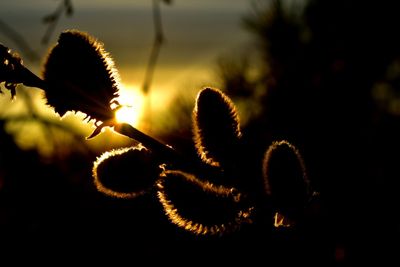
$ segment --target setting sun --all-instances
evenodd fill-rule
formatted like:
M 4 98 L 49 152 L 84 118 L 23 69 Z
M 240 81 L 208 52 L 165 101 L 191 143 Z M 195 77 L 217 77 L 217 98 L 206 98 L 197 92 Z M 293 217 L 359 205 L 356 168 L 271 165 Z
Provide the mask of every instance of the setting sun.
M 143 114 L 144 102 L 144 96 L 138 87 L 124 85 L 120 91 L 120 96 L 118 99 L 119 103 L 123 106 L 118 110 L 116 112 L 116 120 L 119 122 L 123 122 L 128 123 L 133 126 L 138 126 L 139 123 Z

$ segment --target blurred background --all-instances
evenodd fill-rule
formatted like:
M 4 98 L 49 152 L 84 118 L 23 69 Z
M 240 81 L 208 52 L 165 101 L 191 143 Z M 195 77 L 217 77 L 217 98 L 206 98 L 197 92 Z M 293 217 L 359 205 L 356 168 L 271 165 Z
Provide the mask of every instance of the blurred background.
M 26 66 L 39 76 L 47 52 L 56 42 L 60 31 L 75 28 L 89 33 L 101 41 L 114 60 L 121 77 L 121 103 L 133 106 L 128 115 L 121 114 L 130 124 L 186 153 L 194 153 L 191 128 L 191 115 L 197 92 L 205 86 L 218 87 L 232 98 L 238 109 L 248 153 L 245 166 L 254 166 L 248 173 L 250 179 L 259 179 L 263 153 L 273 140 L 287 139 L 298 147 L 303 154 L 312 184 L 321 195 L 319 217 L 293 242 L 293 234 L 278 234 L 280 244 L 275 245 L 266 237 L 250 231 L 227 239 L 228 243 L 198 241 L 181 233 L 169 225 L 151 195 L 135 201 L 111 199 L 97 192 L 93 186 L 91 174 L 92 162 L 104 151 L 136 143 L 109 130 L 90 140 L 85 139 L 93 129 L 93 125 L 82 122 L 83 114 L 69 114 L 61 119 L 47 106 L 39 89 L 17 87 L 17 99 L 12 101 L 7 91 L 0 99 L 0 232 L 6 243 L 16 241 L 12 248 L 29 250 L 40 238 L 51 244 L 70 240 L 90 245 L 106 240 L 114 244 L 126 239 L 131 240 L 148 254 L 186 249 L 184 244 L 165 248 L 170 242 L 191 241 L 191 247 L 184 252 L 196 254 L 195 248 L 203 248 L 202 253 L 223 258 L 235 252 L 254 261 L 267 258 L 253 242 L 260 239 L 276 258 L 303 255 L 304 263 L 316 263 L 320 266 L 357 266 L 367 261 L 391 262 L 399 252 L 400 224 L 399 203 L 400 69 L 399 6 L 394 1 L 296 0 L 245 0 L 101 1 L 3 0 L 0 5 L 0 42 L 21 55 Z M 153 11 L 162 16 L 158 25 Z M 85 250 L 73 249 L 76 254 Z

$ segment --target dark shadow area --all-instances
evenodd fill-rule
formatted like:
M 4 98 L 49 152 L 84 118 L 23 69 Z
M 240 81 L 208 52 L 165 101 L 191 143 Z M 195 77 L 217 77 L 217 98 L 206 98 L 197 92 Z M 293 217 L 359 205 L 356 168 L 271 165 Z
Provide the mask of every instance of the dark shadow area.
M 378 263 L 382 266 L 398 264 L 400 229 L 400 170 L 400 69 L 399 4 L 393 1 L 308 0 L 295 8 L 277 1 L 262 1 L 244 20 L 245 26 L 255 35 L 255 48 L 247 59 L 240 59 L 241 67 L 230 66 L 229 60 L 220 64 L 224 92 L 235 101 L 243 101 L 248 109 L 262 107 L 242 126 L 243 140 L 239 163 L 226 171 L 241 179 L 240 186 L 253 195 L 257 210 L 253 224 L 245 224 L 239 231 L 223 236 L 197 236 L 183 230 L 170 223 L 157 199 L 155 189 L 144 196 L 131 200 L 110 198 L 96 191 L 92 181 L 92 165 L 98 155 L 90 152 L 74 151 L 60 158 L 44 160 L 34 151 L 21 151 L 0 122 L 0 243 L 12 251 L 19 251 L 23 254 L 36 252 L 34 259 L 47 260 L 48 254 L 69 258 L 80 256 L 98 261 L 104 257 L 136 264 L 141 261 L 179 265 L 203 264 L 289 266 L 362 266 L 366 263 Z M 273 141 L 285 139 L 296 145 L 302 154 L 312 187 L 319 192 L 319 199 L 310 204 L 295 227 L 273 228 L 273 210 L 268 202 L 269 198 L 262 195 L 262 161 L 265 151 Z M 195 156 L 189 121 L 184 116 L 181 130 L 162 137 L 165 141 L 191 156 Z M 277 166 L 276 170 L 289 176 L 293 173 L 284 166 Z M 256 68 L 256 76 L 246 73 L 253 63 Z M 189 188 L 182 196 L 194 197 Z M 288 162 L 298 169 L 296 158 Z M 300 193 L 294 187 L 286 192 Z M 189 110 L 183 105 L 176 110 Z
M 254 89 L 264 91 L 263 98 L 248 102 L 248 110 L 260 103 L 264 110 L 245 126 L 244 135 L 254 154 L 259 155 L 267 144 L 276 139 L 286 139 L 297 145 L 303 154 L 312 183 L 320 192 L 326 219 L 323 233 L 328 237 L 321 242 L 331 242 L 337 252 L 337 258 L 352 266 L 359 266 L 361 262 L 376 261 L 388 262 L 395 259 L 396 249 L 392 245 L 399 237 L 400 222 L 399 203 L 399 155 L 400 114 L 395 106 L 398 100 L 400 71 L 398 67 L 400 54 L 398 28 L 399 24 L 398 15 L 399 5 L 391 1 L 369 1 L 365 2 L 349 1 L 322 1 L 313 0 L 290 5 L 282 1 L 260 1 L 253 14 L 246 17 L 245 24 L 256 38 L 259 71 L 257 78 L 238 79 L 238 74 L 224 76 L 225 91 L 234 99 L 240 99 L 249 92 L 248 85 L 255 84 Z

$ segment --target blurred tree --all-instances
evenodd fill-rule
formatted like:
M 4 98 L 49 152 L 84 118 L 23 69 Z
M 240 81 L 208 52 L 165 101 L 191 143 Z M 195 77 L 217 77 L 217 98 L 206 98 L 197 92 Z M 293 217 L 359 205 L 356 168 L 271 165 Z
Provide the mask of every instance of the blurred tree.
M 342 0 L 310 0 L 301 2 L 273 0 L 255 2 L 253 12 L 244 18 L 244 26 L 254 34 L 259 59 L 257 63 L 258 77 L 247 78 L 244 64 L 241 70 L 231 65 L 220 65 L 224 89 L 232 97 L 243 95 L 237 88 L 249 91 L 248 85 L 257 84 L 253 91 L 263 89 L 262 99 L 248 98 L 247 108 L 251 109 L 253 103 L 262 102 L 262 112 L 253 117 L 244 127 L 248 141 L 256 151 L 260 149 L 260 140 L 282 138 L 290 140 L 299 146 L 304 153 L 311 178 L 320 190 L 328 211 L 331 230 L 337 243 L 344 242 L 350 247 L 353 256 L 361 256 L 359 251 L 368 251 L 387 256 L 392 249 L 379 247 L 375 241 L 387 241 L 394 233 L 398 234 L 400 218 L 397 204 L 400 200 L 395 188 L 399 188 L 397 163 L 400 159 L 398 155 L 400 127 L 400 118 L 396 107 L 400 90 L 398 65 L 400 53 L 400 39 L 397 33 L 399 4 L 394 1 L 369 1 L 365 2 Z M 382 211 L 389 219 L 389 227 L 382 231 L 374 226 L 381 221 Z M 370 242 L 360 242 L 368 237 Z

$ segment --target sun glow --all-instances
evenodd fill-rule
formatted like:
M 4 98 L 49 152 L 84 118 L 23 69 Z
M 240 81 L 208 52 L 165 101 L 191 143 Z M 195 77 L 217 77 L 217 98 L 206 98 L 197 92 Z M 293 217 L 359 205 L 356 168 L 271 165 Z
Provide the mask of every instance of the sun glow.
M 136 127 L 139 125 L 142 118 L 144 106 L 144 96 L 139 87 L 133 86 L 124 85 L 120 91 L 120 95 L 118 99 L 119 103 L 122 105 L 116 112 L 116 120 L 121 123 L 124 122 Z

